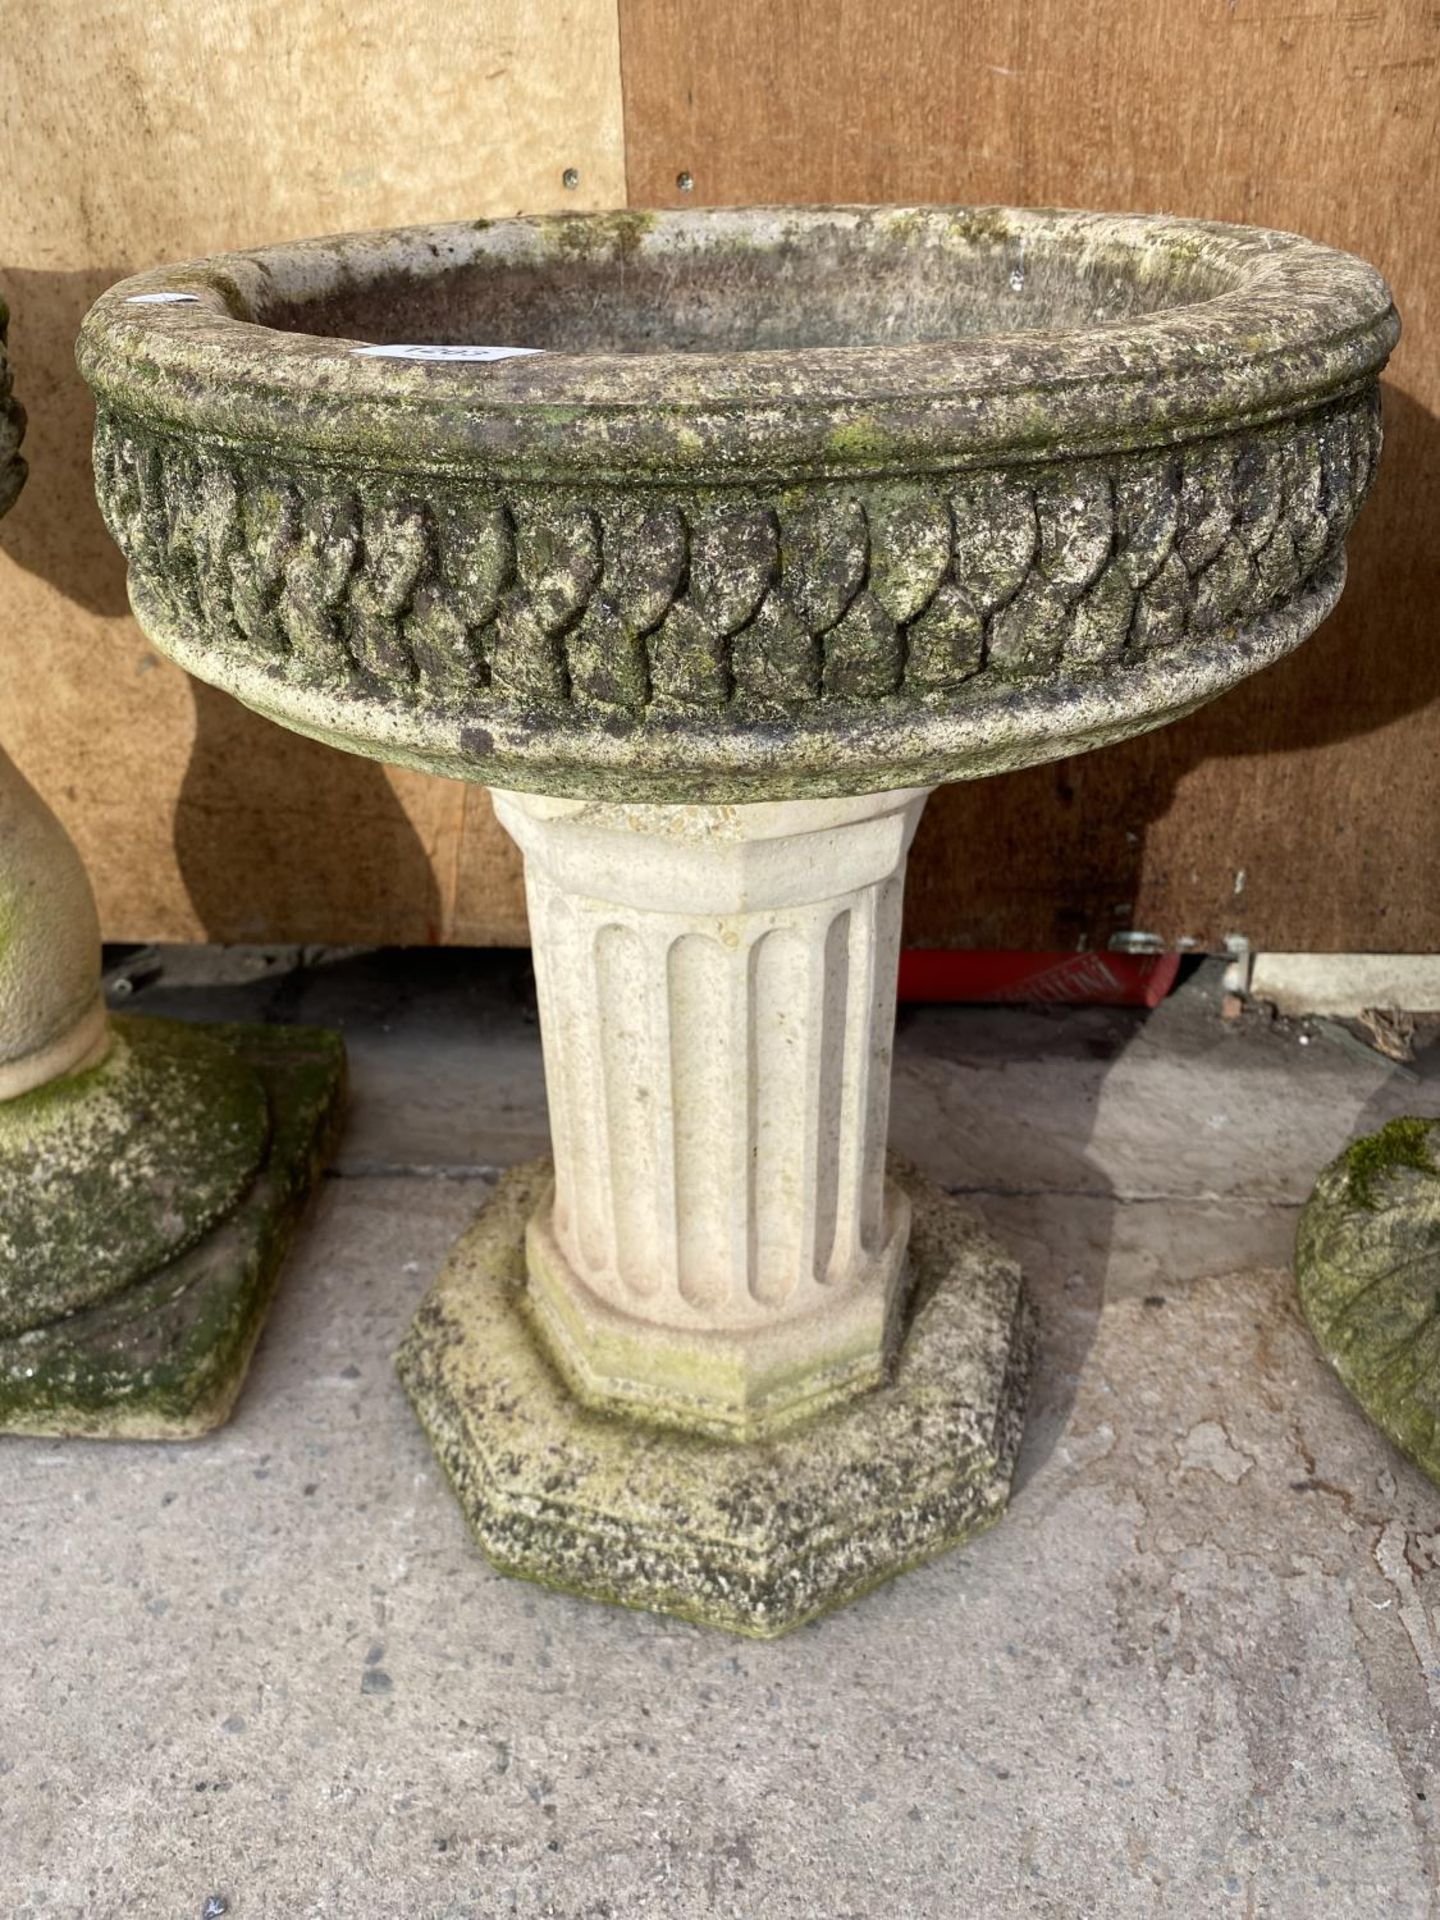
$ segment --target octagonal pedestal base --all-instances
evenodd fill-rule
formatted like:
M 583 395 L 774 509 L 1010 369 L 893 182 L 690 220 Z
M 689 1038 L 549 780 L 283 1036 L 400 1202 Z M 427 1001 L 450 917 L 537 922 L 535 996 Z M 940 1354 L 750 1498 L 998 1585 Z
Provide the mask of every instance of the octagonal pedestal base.
M 0 1434 L 162 1440 L 197 1436 L 223 1423 L 232 1409 L 277 1283 L 280 1264 L 339 1123 L 345 1057 L 339 1035 L 316 1029 L 237 1025 L 204 1028 L 257 1073 L 270 1107 L 270 1139 L 259 1170 L 236 1204 L 199 1242 L 109 1298 L 29 1331 L 0 1339 Z
M 747 1444 L 647 1426 L 589 1408 L 570 1394 L 533 1331 L 525 1303 L 525 1224 L 550 1184 L 548 1161 L 509 1172 L 456 1249 L 417 1314 L 396 1361 L 401 1378 L 482 1548 L 496 1568 L 549 1586 L 759 1637 L 775 1636 L 850 1600 L 987 1526 L 1004 1511 L 1021 1431 L 1032 1344 L 1031 1322 L 1018 1269 L 962 1207 L 903 1167 L 892 1168 L 913 1206 L 909 1318 L 891 1380 L 780 1434 Z

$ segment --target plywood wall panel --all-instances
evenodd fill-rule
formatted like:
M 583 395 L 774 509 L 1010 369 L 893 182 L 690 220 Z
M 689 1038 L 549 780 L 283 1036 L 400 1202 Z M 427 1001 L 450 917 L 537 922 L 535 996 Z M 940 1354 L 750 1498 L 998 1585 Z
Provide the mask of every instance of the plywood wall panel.
M 1393 282 L 1407 331 L 1387 385 L 1387 446 L 1380 485 L 1352 540 L 1352 583 L 1339 614 L 1297 655 L 1211 709 L 1160 734 L 1053 767 L 941 792 L 929 807 L 911 868 L 908 938 L 925 943 L 1045 947 L 1103 943 L 1127 928 L 1212 947 L 1236 932 L 1271 948 L 1431 949 L 1440 946 L 1440 424 L 1440 250 L 1440 12 L 1419 0 L 1209 0 L 1160 6 L 1153 0 L 889 0 L 711 0 L 701 9 L 662 0 L 620 0 L 628 179 L 632 205 L 785 201 L 1007 201 L 1185 213 L 1297 229 L 1375 259 Z
M 515 938 L 525 928 L 517 870 L 485 800 L 452 783 L 392 772 L 289 736 L 157 659 L 126 612 L 122 566 L 94 507 L 89 468 L 90 404 L 73 364 L 73 339 L 88 303 L 119 275 L 170 259 L 317 232 L 569 205 L 617 206 L 625 196 L 615 0 L 137 0 L 47 0 L 10 25 L 0 82 L 0 286 L 13 310 L 11 345 L 19 392 L 30 413 L 31 483 L 0 533 L 0 739 L 65 819 L 88 860 L 111 937 L 365 941 Z M 580 174 L 575 191 L 561 185 L 567 166 Z

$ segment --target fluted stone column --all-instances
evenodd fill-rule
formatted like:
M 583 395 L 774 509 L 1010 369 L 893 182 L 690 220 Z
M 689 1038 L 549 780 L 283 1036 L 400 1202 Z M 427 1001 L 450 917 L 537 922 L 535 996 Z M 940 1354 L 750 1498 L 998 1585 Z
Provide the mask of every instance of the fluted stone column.
M 555 1194 L 531 1222 L 527 1242 L 530 1306 L 557 1363 L 581 1398 L 705 1430 L 747 1435 L 874 1383 L 885 1374 L 903 1289 L 909 1203 L 885 1178 L 884 1161 L 904 864 L 928 789 L 906 789 L 859 797 L 722 806 L 595 803 L 498 792 L 498 817 L 524 850 L 555 1159 Z

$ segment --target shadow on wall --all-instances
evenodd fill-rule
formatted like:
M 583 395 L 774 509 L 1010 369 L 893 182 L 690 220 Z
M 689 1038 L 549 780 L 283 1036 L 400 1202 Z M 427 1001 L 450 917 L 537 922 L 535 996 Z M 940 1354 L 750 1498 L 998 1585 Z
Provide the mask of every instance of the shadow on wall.
M 1435 536 L 1435 482 L 1440 473 L 1440 420 L 1387 381 L 1384 408 L 1385 445 L 1376 485 L 1349 541 L 1349 580 L 1338 610 L 1296 653 L 1191 717 L 1147 736 L 1000 778 L 947 786 L 935 795 L 923 816 L 907 884 L 906 942 L 920 946 L 1034 947 L 1038 928 L 1054 926 L 1058 948 L 1105 947 L 1111 935 L 1134 925 L 1149 828 L 1169 812 L 1182 781 L 1205 761 L 1280 755 L 1357 738 L 1431 705 L 1440 694 L 1440 650 L 1435 639 L 1440 596 L 1440 545 Z M 1229 887 L 1223 777 L 1217 775 L 1208 808 L 1194 790 L 1186 799 L 1196 869 L 1219 870 L 1214 913 L 1221 914 Z M 1384 770 L 1374 755 L 1342 771 L 1374 809 Z M 1217 944 L 1224 927 L 1160 925 L 1167 940 L 1189 931 Z M 1286 875 L 1265 876 L 1283 903 Z M 1196 897 L 1200 872 L 1174 890 Z M 1373 892 L 1382 901 L 1385 875 L 1376 872 Z M 1340 849 L 1346 862 L 1362 856 Z
M 293 735 L 203 684 L 193 681 L 197 729 L 174 820 L 175 847 L 184 882 L 206 938 L 223 942 L 266 941 L 280 928 L 291 941 L 428 944 L 441 938 L 441 901 L 430 857 L 380 766 Z M 0 523 L 0 551 L 90 615 L 112 620 L 128 613 L 124 561 L 104 525 L 95 500 L 91 454 L 94 406 L 74 362 L 74 342 L 85 313 L 98 295 L 132 269 L 120 266 L 66 274 L 0 268 L 0 285 L 11 306 L 17 394 L 29 412 L 25 449 L 31 470 L 21 510 Z
M 354 944 L 435 945 L 441 938 L 441 903 L 431 859 L 380 765 L 290 732 L 202 682 L 193 682 L 196 734 L 175 816 L 175 850 L 191 902 L 209 940 L 262 943 L 282 926 L 291 940 Z

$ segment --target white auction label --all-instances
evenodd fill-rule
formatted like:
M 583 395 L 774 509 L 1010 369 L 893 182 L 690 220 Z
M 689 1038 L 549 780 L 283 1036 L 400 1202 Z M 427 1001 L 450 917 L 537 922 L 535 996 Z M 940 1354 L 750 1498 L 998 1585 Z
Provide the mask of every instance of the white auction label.
M 523 347 L 447 345 L 410 345 L 388 344 L 362 346 L 353 350 L 356 355 L 366 357 L 412 359 L 432 361 L 477 362 L 483 363 L 539 354 L 546 350 Z

